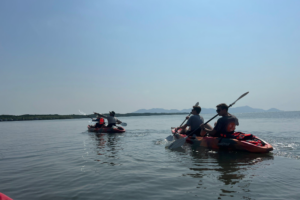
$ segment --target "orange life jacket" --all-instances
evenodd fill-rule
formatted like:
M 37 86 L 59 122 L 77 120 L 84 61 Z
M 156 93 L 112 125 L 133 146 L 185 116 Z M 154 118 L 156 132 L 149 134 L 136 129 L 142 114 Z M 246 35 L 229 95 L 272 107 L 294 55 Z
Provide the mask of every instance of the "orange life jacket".
M 99 123 L 100 124 L 104 124 L 105 122 L 103 118 L 100 118 Z

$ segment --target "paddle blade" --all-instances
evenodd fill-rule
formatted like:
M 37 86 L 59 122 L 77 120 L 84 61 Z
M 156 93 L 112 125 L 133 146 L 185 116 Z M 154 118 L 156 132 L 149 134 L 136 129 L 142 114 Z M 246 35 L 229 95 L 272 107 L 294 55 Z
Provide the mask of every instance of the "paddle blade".
M 199 105 L 199 102 L 198 102 L 194 105 L 197 106 Z
M 247 92 L 245 93 L 239 97 L 236 101 L 231 104 L 230 107 L 236 103 L 236 102 L 248 94 L 250 92 Z
M 127 126 L 127 123 L 122 123 L 119 125 L 126 126 Z
M 177 140 L 176 140 L 168 146 L 168 149 L 172 150 L 175 149 L 179 148 L 185 144 L 186 140 L 186 138 L 181 138 Z
M 250 92 L 247 92 L 245 93 L 238 98 L 237 100 L 241 99 L 242 98 L 248 94 Z
M 174 136 L 172 135 L 170 135 L 166 138 L 164 139 L 168 142 L 170 142 L 174 140 Z

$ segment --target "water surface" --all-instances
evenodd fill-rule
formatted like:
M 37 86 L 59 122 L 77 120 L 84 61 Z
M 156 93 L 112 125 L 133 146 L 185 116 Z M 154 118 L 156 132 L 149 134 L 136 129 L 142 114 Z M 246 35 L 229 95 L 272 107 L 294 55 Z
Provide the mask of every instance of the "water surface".
M 122 134 L 96 134 L 87 132 L 88 119 L 5 122 L 0 122 L 0 179 L 0 191 L 15 199 L 58 199 L 140 199 L 228 199 L 298 199 L 300 193 L 298 189 L 300 177 L 299 173 L 300 165 L 300 141 L 299 137 L 300 127 L 300 112 L 280 112 L 276 113 L 236 114 L 240 122 L 237 131 L 255 134 L 273 145 L 274 151 L 268 154 L 254 154 L 243 152 L 219 152 L 201 148 L 192 148 L 187 145 L 181 149 L 174 151 L 166 149 L 164 140 L 170 133 L 170 127 L 180 125 L 184 118 L 184 115 L 165 116 L 125 117 L 120 120 L 127 122 L 126 133 Z M 212 115 L 203 115 L 204 119 L 208 120 Z

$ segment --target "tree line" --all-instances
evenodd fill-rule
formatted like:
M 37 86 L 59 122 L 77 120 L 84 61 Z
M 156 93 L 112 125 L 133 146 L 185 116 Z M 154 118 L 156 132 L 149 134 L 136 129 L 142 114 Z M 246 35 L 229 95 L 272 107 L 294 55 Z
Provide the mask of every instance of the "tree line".
M 24 114 L 26 115 L 0 115 L 0 121 L 14 121 L 33 120 L 47 120 L 66 119 L 71 119 L 90 118 L 94 118 L 97 116 L 93 114 L 85 115 L 78 115 L 74 114 L 68 115 L 48 114 L 38 115 Z M 117 112 L 116 117 L 121 117 L 140 116 L 167 115 L 179 115 L 188 114 L 186 113 L 134 113 L 118 114 Z M 108 114 L 103 114 L 106 115 L 110 115 Z

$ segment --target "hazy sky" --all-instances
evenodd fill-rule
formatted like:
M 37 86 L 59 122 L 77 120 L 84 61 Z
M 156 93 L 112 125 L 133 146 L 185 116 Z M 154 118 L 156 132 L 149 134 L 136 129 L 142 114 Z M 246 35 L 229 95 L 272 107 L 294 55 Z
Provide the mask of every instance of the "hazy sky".
M 0 114 L 79 114 L 78 109 L 89 114 L 93 111 L 102 112 L 113 110 L 119 113 L 132 112 L 142 108 L 188 109 L 198 101 L 201 107 L 213 108 L 220 103 L 231 103 L 243 93 L 249 91 L 249 95 L 239 101 L 236 106 L 247 105 L 256 108 L 268 109 L 273 107 L 283 110 L 300 110 L 300 21 L 300 0 L 250 0 L 244 1 L 202 0 L 87 0 L 0 0 Z

